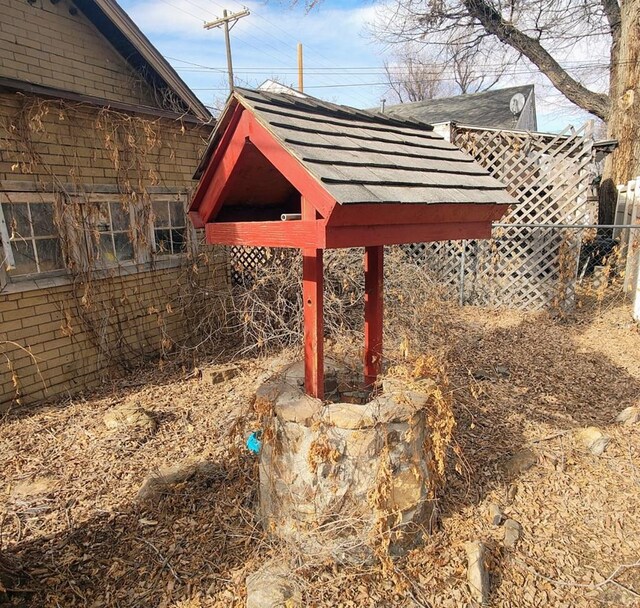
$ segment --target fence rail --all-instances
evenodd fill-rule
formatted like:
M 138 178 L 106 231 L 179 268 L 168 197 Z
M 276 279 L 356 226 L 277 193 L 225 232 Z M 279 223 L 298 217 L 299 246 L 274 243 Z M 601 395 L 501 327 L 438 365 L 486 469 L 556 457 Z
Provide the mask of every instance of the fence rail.
M 589 298 L 599 303 L 606 297 L 635 299 L 634 316 L 640 321 L 640 177 L 619 188 L 616 223 L 606 225 L 589 223 L 587 219 L 595 214 L 583 192 L 590 179 L 585 169 L 586 151 L 590 151 L 590 141 L 582 141 L 579 134 L 553 144 L 561 151 L 568 147 L 572 152 L 549 159 L 550 142 L 540 141 L 541 151 L 522 155 L 518 146 L 508 154 L 505 139 L 493 135 L 489 140 L 481 139 L 483 146 L 498 142 L 501 154 L 487 155 L 485 149 L 483 158 L 493 159 L 495 172 L 508 171 L 513 189 L 519 176 L 524 177 L 519 190 L 521 203 L 502 222 L 494 224 L 491 238 L 487 240 L 468 240 L 410 244 L 401 246 L 407 256 L 437 280 L 442 290 L 460 303 L 531 310 L 550 308 L 569 311 Z M 231 247 L 230 255 L 232 282 L 237 285 L 251 285 L 253 270 L 274 263 L 287 263 L 287 255 L 278 255 L 268 248 Z M 540 163 L 544 157 L 547 169 L 555 163 L 565 166 L 570 162 L 579 174 L 564 182 L 560 178 L 551 184 L 543 174 Z M 477 142 L 477 138 L 469 138 L 467 142 Z

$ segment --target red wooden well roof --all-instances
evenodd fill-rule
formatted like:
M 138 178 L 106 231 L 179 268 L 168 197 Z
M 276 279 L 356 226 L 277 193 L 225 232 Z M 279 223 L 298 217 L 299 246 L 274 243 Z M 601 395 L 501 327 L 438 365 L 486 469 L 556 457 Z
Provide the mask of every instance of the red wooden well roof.
M 191 217 L 197 226 L 207 225 L 210 242 L 295 246 L 341 247 L 458 238 L 478 238 L 489 235 L 491 221 L 499 218 L 514 201 L 506 192 L 504 186 L 472 158 L 438 135 L 425 123 L 340 106 L 309 97 L 304 98 L 237 88 L 231 97 L 212 137 L 196 176 L 200 181 L 190 208 Z M 280 213 L 301 213 L 301 198 L 314 207 L 316 215 L 278 228 Z M 372 243 L 352 231 L 349 238 L 346 227 L 379 226 Z M 266 235 L 283 234 L 274 241 Z M 209 224 L 222 227 L 209 230 Z

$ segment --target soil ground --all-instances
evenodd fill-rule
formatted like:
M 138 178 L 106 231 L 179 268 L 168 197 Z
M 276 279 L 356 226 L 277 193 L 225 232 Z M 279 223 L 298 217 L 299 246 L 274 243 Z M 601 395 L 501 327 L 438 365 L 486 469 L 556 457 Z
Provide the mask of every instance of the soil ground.
M 4 601 L 24 607 L 141 607 L 202 608 L 244 606 L 245 577 L 271 558 L 288 563 L 309 607 L 360 607 L 465 606 L 471 603 L 466 581 L 465 542 L 479 538 L 486 544 L 491 575 L 491 606 L 518 607 L 640 606 L 640 424 L 624 427 L 613 420 L 627 406 L 640 405 L 640 334 L 626 306 L 618 305 L 595 315 L 560 321 L 538 314 L 502 313 L 470 308 L 454 311 L 442 325 L 442 341 L 448 343 L 457 429 L 455 437 L 464 457 L 461 462 L 451 461 L 447 484 L 439 500 L 440 524 L 423 546 L 395 564 L 395 573 L 379 567 L 359 568 L 312 562 L 269 539 L 255 519 L 257 459 L 243 447 L 247 432 L 257 424 L 250 406 L 256 387 L 296 353 L 236 362 L 242 373 L 230 380 L 211 386 L 192 370 L 173 368 L 147 370 L 125 380 L 117 379 L 94 394 L 9 413 L 0 422 L 0 553 L 23 570 Z M 125 402 L 135 402 L 150 412 L 158 426 L 152 433 L 105 427 L 103 414 Z M 504 529 L 489 522 L 488 504 L 496 503 L 522 526 L 523 535 L 515 550 L 503 547 Z M 612 438 L 603 456 L 592 456 L 576 438 L 578 429 L 594 425 Z M 144 501 L 137 496 L 145 480 L 168 466 L 183 472 L 174 483 L 159 487 Z

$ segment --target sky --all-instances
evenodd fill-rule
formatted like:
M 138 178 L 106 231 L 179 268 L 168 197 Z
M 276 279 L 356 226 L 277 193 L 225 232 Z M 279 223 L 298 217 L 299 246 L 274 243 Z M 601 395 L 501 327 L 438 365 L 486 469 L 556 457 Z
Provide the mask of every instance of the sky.
M 297 43 L 302 42 L 304 51 L 304 78 L 305 92 L 326 100 L 362 108 L 380 107 L 381 98 L 388 97 L 383 68 L 383 61 L 391 51 L 373 40 L 369 30 L 378 9 L 373 1 L 351 0 L 344 1 L 326 0 L 310 11 L 306 11 L 303 2 L 293 6 L 285 0 L 265 2 L 226 0 L 119 0 L 122 6 L 146 35 L 206 105 L 216 108 L 222 107 L 228 91 L 224 37 L 222 29 L 204 30 L 203 23 L 221 17 L 223 9 L 236 12 L 248 7 L 251 14 L 237 21 L 231 32 L 231 44 L 236 85 L 254 87 L 269 78 L 297 87 Z M 496 88 L 532 83 L 536 86 L 539 131 L 559 132 L 569 124 L 579 127 L 590 117 L 564 99 L 532 65 L 525 65 L 499 83 Z

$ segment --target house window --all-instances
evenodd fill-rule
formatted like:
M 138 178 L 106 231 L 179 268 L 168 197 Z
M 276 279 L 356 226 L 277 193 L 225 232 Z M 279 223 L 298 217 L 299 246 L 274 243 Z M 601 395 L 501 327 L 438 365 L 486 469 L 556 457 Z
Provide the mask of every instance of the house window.
M 172 199 L 170 200 L 157 200 L 153 202 L 154 228 L 155 250 L 156 254 L 161 255 L 166 255 L 183 253 L 186 249 L 186 229 L 187 223 L 185 210 L 182 200 L 178 199 Z
M 13 277 L 24 276 L 64 269 L 65 267 L 58 230 L 54 222 L 54 206 L 52 202 L 16 202 L 10 201 L 1 203 L 2 213 L 0 219 L 0 223 L 4 217 L 3 239 L 9 242 L 4 244 L 5 250 L 6 265 L 9 275 Z
M 131 237 L 131 218 L 129 206 L 125 208 L 120 202 L 114 201 L 95 202 L 90 213 L 90 223 L 97 234 L 94 234 L 97 246 L 97 260 L 103 264 L 109 265 L 134 259 L 134 249 Z

